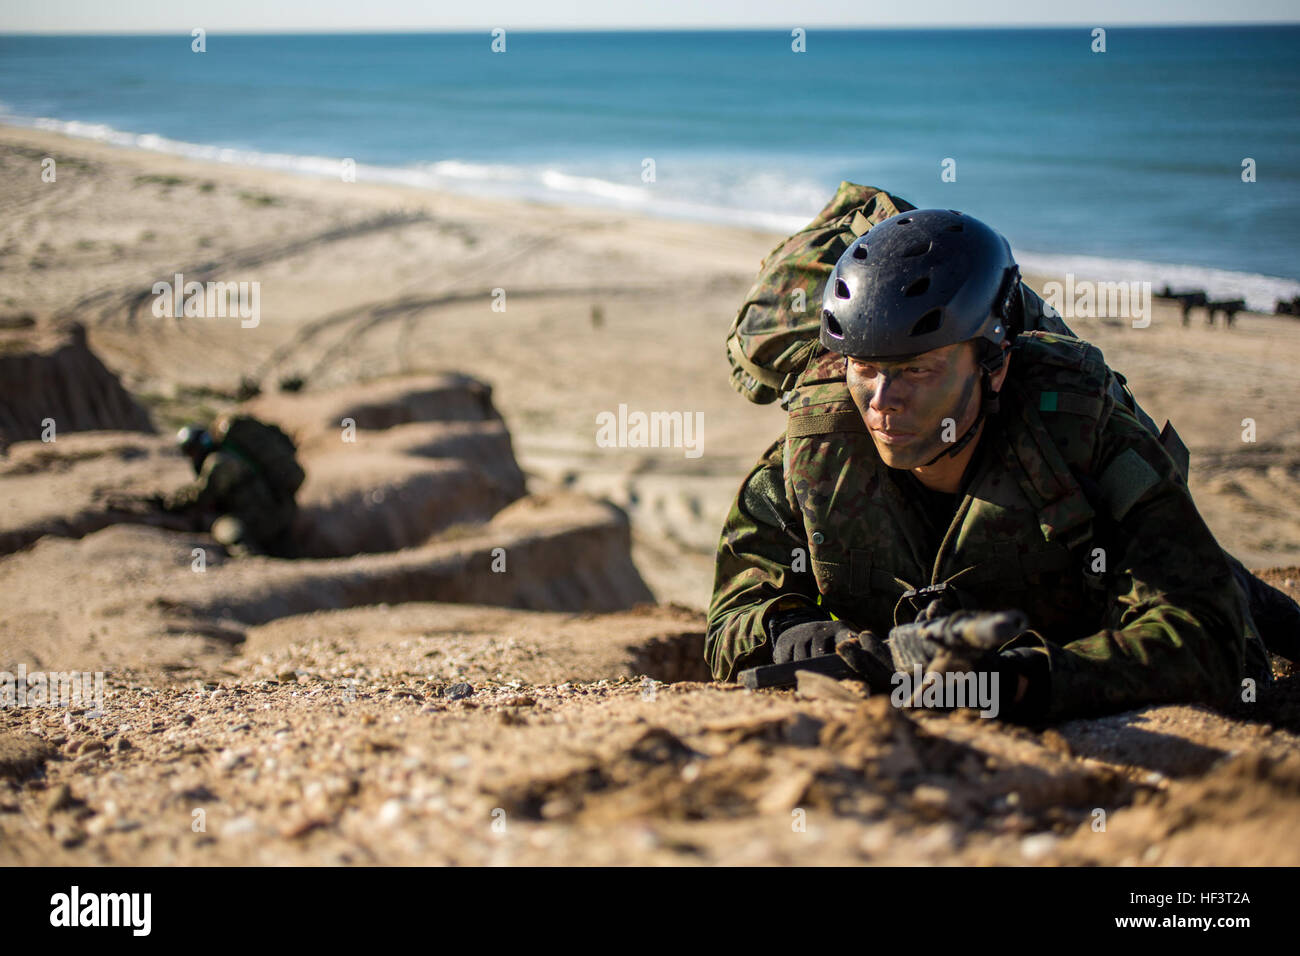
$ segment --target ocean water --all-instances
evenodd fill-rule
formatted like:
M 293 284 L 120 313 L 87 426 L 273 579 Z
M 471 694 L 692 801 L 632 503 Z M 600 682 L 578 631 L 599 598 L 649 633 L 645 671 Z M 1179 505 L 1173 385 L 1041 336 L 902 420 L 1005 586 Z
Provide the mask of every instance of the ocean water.
M 358 181 L 389 181 L 487 195 L 563 202 L 791 231 L 815 214 L 843 178 L 886 188 L 921 206 L 947 206 L 981 217 L 1007 235 L 1026 267 L 1077 264 L 1076 274 L 1116 280 L 1142 278 L 1246 297 L 1257 308 L 1300 292 L 1300 26 L 1108 29 L 1105 53 L 1094 53 L 1089 29 L 808 31 L 805 53 L 792 52 L 789 32 L 507 33 L 505 53 L 493 53 L 488 33 L 207 37 L 207 52 L 192 53 L 190 37 L 0 37 L 0 122 L 43 127 L 138 148 L 338 177 L 343 159 L 354 161 Z M 1256 182 L 1241 181 L 1245 158 L 1255 160 Z M 955 160 L 955 182 L 941 181 L 944 160 Z

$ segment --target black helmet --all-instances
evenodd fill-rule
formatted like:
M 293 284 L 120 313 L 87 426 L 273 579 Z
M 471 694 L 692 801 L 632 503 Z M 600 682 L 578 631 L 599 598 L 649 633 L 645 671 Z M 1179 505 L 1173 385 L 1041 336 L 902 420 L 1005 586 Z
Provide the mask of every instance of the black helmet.
M 899 358 L 975 339 L 981 379 L 981 402 L 977 418 L 960 438 L 925 464 L 929 466 L 945 455 L 955 455 L 973 439 L 981 418 L 998 413 L 999 401 L 990 379 L 1004 364 L 1002 343 L 1016 333 L 1019 272 L 1006 239 L 982 222 L 954 210 L 928 209 L 907 212 L 885 219 L 851 244 L 837 262 L 824 290 L 820 342 L 829 350 L 855 357 L 880 359 Z
M 979 220 L 949 209 L 926 209 L 907 212 L 885 219 L 851 244 L 837 262 L 824 290 L 820 341 L 828 350 L 856 357 L 884 359 L 911 355 L 974 339 L 984 339 L 980 357 L 993 359 L 992 372 L 1000 366 L 1001 344 L 1007 337 L 1013 294 L 1018 291 L 1019 272 L 1006 239 Z
M 204 426 L 196 424 L 188 424 L 179 430 L 176 438 L 180 451 L 194 461 L 196 470 L 200 465 L 205 457 L 215 448 L 215 443 L 211 435 Z

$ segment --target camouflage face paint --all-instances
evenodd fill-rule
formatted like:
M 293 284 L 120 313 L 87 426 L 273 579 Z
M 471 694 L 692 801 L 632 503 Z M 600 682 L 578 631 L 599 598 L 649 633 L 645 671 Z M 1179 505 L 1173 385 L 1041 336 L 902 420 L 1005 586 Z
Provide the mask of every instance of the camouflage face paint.
M 875 362 L 850 358 L 846 363 L 846 382 L 854 402 L 866 423 L 880 458 L 889 467 L 908 470 L 921 466 L 946 448 L 970 426 L 978 410 L 979 377 L 972 344 L 963 342 L 907 358 Z M 944 419 L 952 419 L 956 426 L 946 432 L 951 441 L 945 441 Z

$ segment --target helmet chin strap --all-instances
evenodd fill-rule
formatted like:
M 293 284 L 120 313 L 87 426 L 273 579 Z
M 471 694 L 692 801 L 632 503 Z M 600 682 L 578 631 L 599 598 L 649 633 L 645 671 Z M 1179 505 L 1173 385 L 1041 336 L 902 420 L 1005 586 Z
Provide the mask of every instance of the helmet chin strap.
M 981 361 L 981 403 L 976 417 L 965 433 L 948 448 L 940 452 L 919 467 L 929 467 L 946 455 L 957 455 L 975 436 L 977 428 L 986 415 L 996 414 L 999 409 L 999 393 L 992 389 L 991 376 L 1001 366 L 1003 359 L 1000 349 L 997 355 Z

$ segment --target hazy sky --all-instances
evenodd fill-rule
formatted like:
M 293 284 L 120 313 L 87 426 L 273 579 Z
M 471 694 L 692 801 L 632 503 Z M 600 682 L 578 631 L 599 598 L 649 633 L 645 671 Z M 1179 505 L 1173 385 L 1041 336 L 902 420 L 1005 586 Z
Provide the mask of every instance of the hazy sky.
M 387 30 L 547 29 L 670 27 L 789 28 L 796 26 L 1011 25 L 1063 24 L 1096 25 L 1229 22 L 1296 22 L 1300 10 L 1294 0 L 1115 0 L 1044 2 L 1040 0 L 909 0 L 902 2 L 823 0 L 577 0 L 538 3 L 534 0 L 486 0 L 470 3 L 458 0 L 141 0 L 0 0 L 0 32 L 187 32 L 195 26 L 218 32 L 287 32 Z

